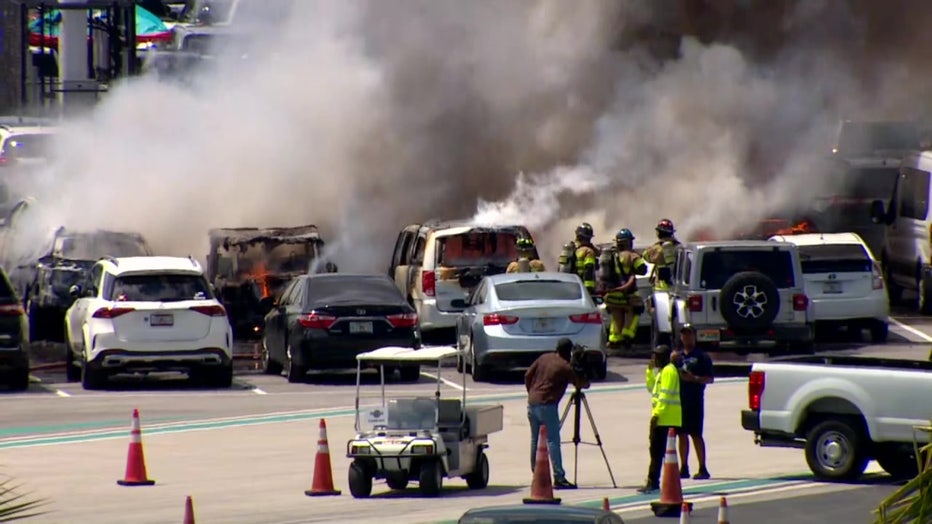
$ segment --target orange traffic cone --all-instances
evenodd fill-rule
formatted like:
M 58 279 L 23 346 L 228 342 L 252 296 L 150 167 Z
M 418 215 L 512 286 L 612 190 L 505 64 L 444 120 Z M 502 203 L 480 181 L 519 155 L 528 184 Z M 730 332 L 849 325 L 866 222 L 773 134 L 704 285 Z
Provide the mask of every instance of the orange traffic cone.
M 129 445 L 125 475 L 124 480 L 118 480 L 117 484 L 124 486 L 143 486 L 154 485 L 156 481 L 148 479 L 146 469 L 142 442 L 138 408 L 133 410 L 131 432 L 131 437 Z
M 610 500 L 606 497 L 604 498 L 603 499 L 603 508 L 601 508 L 605 511 L 611 511 L 611 507 L 609 501 Z
M 692 503 L 684 502 L 682 494 L 676 448 L 676 429 L 669 428 L 667 443 L 662 473 L 660 501 L 651 502 L 651 508 L 656 517 L 679 517 L 683 506 L 688 506 L 692 511 Z
M 681 507 L 680 520 L 680 524 L 689 524 L 691 521 L 691 508 L 688 503 L 684 502 Z
M 184 515 L 183 524 L 195 524 L 192 496 L 187 496 L 185 506 L 185 511 Z
M 325 420 L 321 418 L 319 428 L 319 436 L 317 453 L 316 454 L 312 485 L 311 489 L 304 492 L 308 496 L 323 496 L 340 495 L 341 491 L 335 489 L 334 485 Z
M 531 493 L 530 497 L 522 499 L 524 504 L 560 504 L 562 499 L 554 497 L 551 477 L 550 460 L 547 444 L 547 433 L 546 426 L 541 425 L 540 428 L 531 488 Z
M 729 524 L 728 515 L 728 510 L 726 497 L 722 496 L 720 499 L 720 503 L 718 515 L 718 524 Z

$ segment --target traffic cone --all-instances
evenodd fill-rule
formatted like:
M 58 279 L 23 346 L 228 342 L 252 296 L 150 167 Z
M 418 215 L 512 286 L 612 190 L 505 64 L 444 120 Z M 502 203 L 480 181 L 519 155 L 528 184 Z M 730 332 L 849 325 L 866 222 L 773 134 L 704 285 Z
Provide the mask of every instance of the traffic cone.
M 184 515 L 183 524 L 195 524 L 192 496 L 187 496 L 185 506 L 185 511 Z
M 717 524 L 729 524 L 728 515 L 728 509 L 726 497 L 722 496 L 720 499 L 720 503 Z
M 661 492 L 659 501 L 651 502 L 651 508 L 656 517 L 679 517 L 683 506 L 688 506 L 692 511 L 692 503 L 684 502 L 682 494 L 676 448 L 676 432 L 674 428 L 670 428 L 668 432 L 667 444 L 663 466 L 661 484 Z
M 689 524 L 691 521 L 691 508 L 688 503 L 684 502 L 681 507 L 680 520 L 680 524 Z
M 319 426 L 319 436 L 317 453 L 316 454 L 312 485 L 311 489 L 304 492 L 308 496 L 325 496 L 340 495 L 341 491 L 335 489 L 334 485 L 325 420 L 321 418 Z
M 547 433 L 546 426 L 541 425 L 540 428 L 531 488 L 531 493 L 530 497 L 522 499 L 524 504 L 560 504 L 562 499 L 554 497 L 551 475 L 550 464 L 550 459 L 547 444 Z
M 139 415 L 138 409 L 134 409 L 132 417 L 131 433 L 131 437 L 129 445 L 125 475 L 124 480 L 118 480 L 117 484 L 123 486 L 145 486 L 154 485 L 156 481 L 148 479 L 146 469 L 141 434 Z
M 603 497 L 603 508 L 601 508 L 605 511 L 611 511 L 609 500 L 606 496 L 604 499 Z

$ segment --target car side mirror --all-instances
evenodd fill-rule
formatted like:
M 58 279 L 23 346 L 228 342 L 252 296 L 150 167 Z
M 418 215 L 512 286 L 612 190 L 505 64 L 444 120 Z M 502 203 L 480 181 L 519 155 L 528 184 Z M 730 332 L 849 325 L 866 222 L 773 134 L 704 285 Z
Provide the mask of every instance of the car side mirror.
M 79 285 L 72 285 L 69 289 L 69 294 L 72 298 L 77 299 L 82 297 L 83 296 L 82 291 L 83 291 L 81 286 Z
M 874 224 L 888 224 L 887 216 L 883 200 L 874 200 L 871 204 L 871 219 Z
M 468 307 L 468 306 L 465 299 L 455 299 L 451 301 L 451 305 L 453 308 L 464 309 Z

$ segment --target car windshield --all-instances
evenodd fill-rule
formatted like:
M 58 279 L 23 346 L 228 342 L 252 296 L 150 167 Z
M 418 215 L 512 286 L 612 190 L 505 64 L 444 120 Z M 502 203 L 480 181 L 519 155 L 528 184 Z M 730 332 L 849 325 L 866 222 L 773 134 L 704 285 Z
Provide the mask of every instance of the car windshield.
M 440 237 L 437 243 L 437 259 L 441 267 L 498 266 L 506 267 L 509 263 L 517 258 L 516 242 L 518 237 L 516 233 L 508 231 L 481 231 L 479 232 L 468 232 L 463 234 Z
M 395 286 L 393 281 L 387 277 L 379 276 L 326 276 L 308 278 L 307 295 L 307 303 L 310 308 L 332 305 L 400 305 L 407 304 L 405 298 Z
M 495 284 L 495 293 L 500 301 L 526 301 L 537 300 L 576 301 L 582 299 L 582 288 L 578 283 L 555 280 L 528 280 Z
M 869 273 L 873 271 L 873 263 L 864 248 L 858 244 L 828 244 L 824 245 L 799 246 L 799 253 L 803 274 L 824 273 L 863 272 Z
M 792 256 L 788 250 L 761 249 L 759 250 L 742 250 L 710 251 L 703 254 L 700 284 L 703 289 L 721 289 L 728 280 L 737 273 L 746 272 L 759 272 L 770 278 L 778 288 L 790 288 L 795 286 Z
M 76 260 L 95 260 L 106 256 L 117 257 L 146 256 L 150 254 L 148 247 L 136 237 L 125 235 L 77 235 L 63 238 L 60 247 L 60 257 Z
M 129 275 L 117 277 L 113 283 L 109 298 L 113 301 L 122 301 L 134 302 L 138 301 L 167 302 L 194 300 L 206 300 L 212 298 L 212 294 L 204 277 L 196 274 L 143 274 L 139 275 Z
M 437 413 L 437 401 L 431 398 L 423 397 L 415 398 L 401 398 L 389 399 L 387 405 L 387 417 L 381 426 L 390 430 L 413 430 L 424 429 L 429 430 L 435 428 Z M 372 425 L 380 425 L 375 423 Z

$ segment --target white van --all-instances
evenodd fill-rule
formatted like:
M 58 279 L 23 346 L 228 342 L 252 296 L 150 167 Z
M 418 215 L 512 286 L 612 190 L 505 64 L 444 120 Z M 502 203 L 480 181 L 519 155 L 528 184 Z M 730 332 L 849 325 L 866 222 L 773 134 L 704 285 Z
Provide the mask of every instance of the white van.
M 899 174 L 890 199 L 886 204 L 880 199 L 872 203 L 871 216 L 875 223 L 885 225 L 884 239 L 880 256 L 891 304 L 900 301 L 903 289 L 916 291 L 918 295 L 917 306 L 922 314 L 932 314 L 932 269 L 930 265 L 930 244 L 932 240 L 932 218 L 930 214 L 930 177 L 932 173 L 932 151 L 908 153 L 902 160 Z

